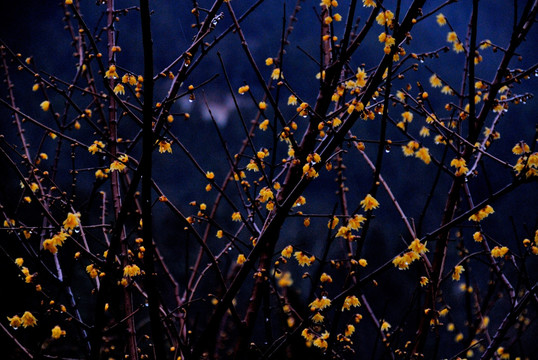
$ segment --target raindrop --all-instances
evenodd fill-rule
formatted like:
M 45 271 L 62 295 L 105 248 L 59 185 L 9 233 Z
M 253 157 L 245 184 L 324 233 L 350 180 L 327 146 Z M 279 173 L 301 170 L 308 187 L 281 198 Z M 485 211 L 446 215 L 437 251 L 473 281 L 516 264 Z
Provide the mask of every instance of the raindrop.
M 308 115 L 302 115 L 303 118 L 307 118 Z
M 265 322 L 269 322 L 269 318 L 265 318 Z
M 419 61 L 421 62 L 419 63 L 424 63 L 424 59 L 421 58 Z
M 17 327 L 13 327 L 14 330 L 17 330 L 19 328 Z
M 229 247 L 228 250 L 231 251 L 232 249 L 232 247 Z
M 388 145 L 386 146 L 385 147 L 385 153 L 390 153 L 391 149 L 392 148 Z
M 80 233 L 80 227 L 79 229 L 78 227 L 74 229 L 75 234 L 76 233 Z

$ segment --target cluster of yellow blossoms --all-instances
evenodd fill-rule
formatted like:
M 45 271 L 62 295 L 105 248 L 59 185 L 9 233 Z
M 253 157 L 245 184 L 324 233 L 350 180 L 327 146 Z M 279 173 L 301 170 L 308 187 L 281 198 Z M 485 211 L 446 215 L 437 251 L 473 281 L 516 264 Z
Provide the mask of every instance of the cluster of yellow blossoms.
M 421 243 L 419 239 L 414 239 L 408 247 L 408 251 L 403 254 L 404 255 L 399 255 L 394 258 L 392 262 L 394 266 L 401 270 L 407 270 L 410 264 L 416 260 L 421 257 L 419 256 L 429 251 L 428 250 L 425 243 Z

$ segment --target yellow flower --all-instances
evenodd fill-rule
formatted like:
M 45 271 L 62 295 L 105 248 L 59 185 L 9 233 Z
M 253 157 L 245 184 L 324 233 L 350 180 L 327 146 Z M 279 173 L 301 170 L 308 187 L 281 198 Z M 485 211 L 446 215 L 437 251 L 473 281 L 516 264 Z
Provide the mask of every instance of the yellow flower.
M 378 24 L 382 26 L 386 25 L 387 26 L 391 26 L 394 15 L 390 10 L 386 10 L 385 12 L 381 12 L 377 15 L 376 20 Z
M 447 22 L 446 17 L 441 13 L 440 13 L 436 16 L 436 20 L 439 26 L 444 26 Z
M 379 207 L 379 202 L 373 197 L 369 194 L 367 194 L 367 195 L 360 203 L 360 204 L 363 208 L 366 211 L 370 211 L 368 210 L 374 209 Z
M 239 254 L 236 260 L 237 264 L 242 265 L 247 260 L 244 254 Z
M 29 326 L 33 327 L 34 326 L 37 324 L 37 319 L 34 317 L 35 316 L 28 311 L 25 311 L 22 317 L 21 318 L 22 322 L 22 326 L 25 328 Z
M 477 242 L 481 242 L 483 241 L 483 237 L 481 233 L 478 231 L 473 234 L 473 239 Z
M 331 283 L 333 282 L 331 281 L 333 281 L 331 276 L 325 273 L 323 273 L 320 277 L 320 281 L 324 283 L 324 282 Z
M 494 212 L 493 208 L 489 205 L 487 205 L 487 206 L 480 210 L 476 213 L 470 216 L 469 219 L 470 220 L 477 222 L 478 222 L 487 217 Z
M 342 16 L 338 13 L 337 13 L 334 15 L 333 16 L 334 21 L 339 22 L 342 20 Z
M 293 247 L 290 245 L 286 246 L 281 252 L 281 255 L 286 258 L 290 258 L 293 252 Z
M 326 349 L 328 347 L 328 343 L 325 339 L 321 338 L 316 338 L 313 343 L 313 345 L 321 349 Z
M 289 271 L 287 271 L 282 274 L 281 274 L 279 279 L 278 280 L 278 286 L 283 287 L 288 287 L 292 285 L 293 284 L 293 280 Z
M 60 326 L 57 325 L 51 330 L 52 334 L 53 335 L 51 335 L 53 339 L 58 339 L 62 336 L 64 336 L 66 335 L 66 331 L 61 329 Z
M 280 68 L 274 68 L 272 72 L 271 77 L 274 80 L 278 80 L 282 78 L 283 78 L 283 74 L 281 74 L 281 72 Z
M 447 34 L 447 42 L 452 43 L 454 43 L 458 41 L 458 38 L 456 33 L 452 31 Z
M 140 269 L 136 264 L 131 264 L 133 265 L 126 265 L 124 268 L 123 273 L 124 277 L 132 277 L 137 276 L 141 274 L 141 270 Z
M 517 155 L 521 155 L 524 153 L 529 153 L 530 151 L 530 146 L 523 142 L 519 142 L 521 143 L 516 144 L 512 149 L 513 154 Z
M 72 5 L 73 4 L 73 0 L 65 0 L 65 5 Z
M 350 310 L 351 307 L 359 307 L 362 305 L 361 304 L 358 298 L 354 295 L 350 296 L 348 296 L 346 297 L 342 306 L 342 311 L 346 310 Z
M 453 93 L 452 89 L 447 85 L 445 85 L 441 90 L 442 93 L 448 95 L 452 95 Z
M 318 310 L 322 310 L 326 308 L 331 306 L 331 300 L 329 299 L 325 296 L 321 297 L 323 298 L 316 298 L 309 306 L 312 312 L 313 311 Z
M 406 256 L 399 255 L 392 260 L 393 265 L 399 269 L 400 270 L 406 270 L 409 268 L 409 264 L 408 259 Z
M 440 78 L 435 74 L 433 74 L 429 79 L 430 85 L 435 88 L 440 87 L 442 86 L 442 82 Z
M 16 315 L 12 317 L 7 317 L 7 318 L 10 322 L 10 326 L 15 329 L 19 328 L 22 324 L 22 322 L 21 318 L 17 315 Z
M 312 317 L 312 321 L 315 323 L 322 323 L 324 320 L 324 316 L 322 315 L 318 312 L 319 313 L 317 313 Z
M 328 223 L 328 228 L 333 229 L 334 229 L 339 222 L 339 220 L 335 215 Z
M 361 227 L 362 221 L 363 223 L 366 219 L 363 215 L 359 214 L 355 214 L 353 218 L 349 219 L 347 226 L 351 229 L 353 230 L 357 230 Z
M 61 231 L 53 236 L 52 239 L 51 239 L 55 247 L 56 246 L 62 246 L 65 241 L 69 235 L 62 230 Z
M 501 257 L 503 257 L 509 250 L 507 247 L 503 246 L 504 247 L 495 246 L 491 251 L 491 255 L 496 258 Z
M 264 203 L 271 199 L 275 198 L 274 197 L 272 190 L 267 187 L 265 187 L 260 190 L 260 192 L 258 198 L 260 202 Z
M 238 212 L 234 212 L 231 217 L 232 217 L 232 221 L 238 222 L 241 221 L 241 214 Z
M 453 44 L 453 50 L 457 53 L 463 52 L 464 50 L 463 44 L 460 42 L 458 41 Z
M 123 85 L 119 83 L 114 87 L 113 92 L 116 94 L 124 95 L 125 93 L 125 89 Z
M 420 285 L 423 286 L 427 285 L 429 283 L 429 279 L 427 277 L 423 276 L 421 276 L 420 281 Z
M 263 101 L 260 101 L 259 104 L 259 109 L 263 111 L 264 110 L 267 108 L 267 104 Z
M 206 174 L 206 178 L 210 180 L 214 179 L 215 176 L 213 172 L 207 171 Z
M 458 265 L 454 267 L 454 270 L 452 275 L 452 279 L 456 281 L 459 281 L 460 279 L 461 273 L 464 272 L 464 269 L 462 265 Z
M 363 6 L 364 7 L 373 7 L 375 8 L 377 6 L 375 0 L 362 0 Z
M 50 106 L 50 101 L 44 100 L 46 101 L 41 102 L 40 107 L 41 107 L 44 112 L 45 110 L 45 112 L 49 110 Z
M 260 122 L 259 128 L 260 130 L 265 131 L 267 130 L 269 124 L 269 120 L 267 119 L 265 119 L 261 124 Z
M 407 111 L 401 114 L 403 121 L 407 123 L 411 123 L 413 119 L 413 114 L 411 112 Z
M 128 160 L 128 156 L 126 155 L 121 155 L 118 159 L 120 160 L 115 160 L 111 163 L 110 167 L 110 171 L 123 171 L 126 167 L 126 163 Z
M 366 259 L 361 258 L 358 262 L 360 266 L 364 267 L 368 266 L 366 265 L 368 264 Z
M 387 321 L 383 321 L 381 325 L 381 330 L 384 331 L 388 331 L 391 327 L 391 326 Z
M 409 249 L 419 254 L 423 254 L 427 252 L 428 252 L 428 250 L 426 246 L 426 243 L 422 244 L 418 238 L 415 238 L 411 243 L 408 248 Z
M 427 127 L 423 126 L 420 131 L 419 133 L 421 135 L 419 136 L 426 137 L 430 136 L 430 131 Z
M 267 58 L 265 61 L 266 66 L 271 66 L 274 62 L 273 58 Z
M 242 95 L 247 92 L 249 91 L 249 86 L 247 85 L 243 85 L 245 86 L 241 86 L 238 90 L 238 93 Z
M 15 260 L 15 264 L 19 267 L 21 267 L 23 265 L 24 261 L 24 259 L 22 258 L 16 258 Z
M 219 238 L 219 239 L 223 237 L 223 232 L 222 230 L 218 230 L 216 234 L 217 238 Z
M 100 151 L 101 148 L 102 150 L 105 146 L 103 142 L 96 140 L 95 140 L 93 144 L 88 147 L 88 151 L 94 155 L 95 153 Z
M 301 267 L 308 266 L 309 266 L 315 261 L 315 257 L 314 256 L 310 256 L 310 257 L 302 252 L 303 251 L 298 251 L 294 253 L 294 256 L 298 262 Z
M 425 164 L 429 164 L 431 161 L 431 157 L 429 153 L 428 148 L 424 147 L 422 147 L 415 153 L 415 157 L 416 157 L 422 160 Z
M 81 216 L 80 212 L 74 213 L 69 212 L 67 216 L 66 220 L 64 220 L 63 225 L 64 229 L 73 229 L 76 227 L 80 226 L 80 216 Z
M 172 150 L 171 145 L 169 142 L 162 140 L 159 143 L 159 152 L 162 153 L 167 152 L 172 153 Z
M 254 160 L 250 160 L 249 164 L 247 164 L 246 168 L 248 171 L 252 171 L 257 172 L 259 171 L 259 167 L 258 166 Z
M 310 341 L 314 340 L 314 334 L 307 328 L 305 328 L 301 333 L 301 337 L 302 335 L 305 340 L 312 342 Z
M 118 77 L 118 75 L 116 71 L 116 66 L 114 65 L 110 65 L 109 69 L 107 70 L 105 74 L 105 78 L 113 79 L 117 79 Z
M 288 99 L 287 104 L 290 105 L 297 105 L 297 97 L 293 94 L 288 97 Z

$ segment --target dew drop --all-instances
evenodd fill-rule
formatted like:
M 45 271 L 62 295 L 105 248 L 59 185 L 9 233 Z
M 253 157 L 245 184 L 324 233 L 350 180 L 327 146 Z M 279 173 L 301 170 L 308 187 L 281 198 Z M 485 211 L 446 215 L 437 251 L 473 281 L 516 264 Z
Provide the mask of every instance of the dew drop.
M 420 63 L 424 63 L 424 59 L 420 59 L 420 61 L 419 59 Z
M 80 227 L 79 229 L 78 227 L 74 229 L 75 234 L 76 233 L 80 233 Z
M 231 251 L 232 249 L 232 247 L 230 247 L 229 246 L 228 251 Z

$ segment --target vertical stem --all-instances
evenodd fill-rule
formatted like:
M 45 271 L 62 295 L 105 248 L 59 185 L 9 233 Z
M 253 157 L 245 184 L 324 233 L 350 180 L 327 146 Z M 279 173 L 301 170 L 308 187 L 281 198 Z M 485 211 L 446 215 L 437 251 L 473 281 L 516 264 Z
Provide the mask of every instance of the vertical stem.
M 143 147 L 141 163 L 142 169 L 142 207 L 143 243 L 147 253 L 144 259 L 144 266 L 145 270 L 144 281 L 148 297 L 149 313 L 151 326 L 151 330 L 155 353 L 155 358 L 160 360 L 166 358 L 164 346 L 164 337 L 159 310 L 159 296 L 156 285 L 156 275 L 154 261 L 155 251 L 152 239 L 152 203 L 151 199 L 152 183 L 152 154 L 154 137 L 153 134 L 153 94 L 154 90 L 153 77 L 153 57 L 150 16 L 149 0 L 140 0 L 140 6 L 144 64 L 144 88 L 143 117 Z

